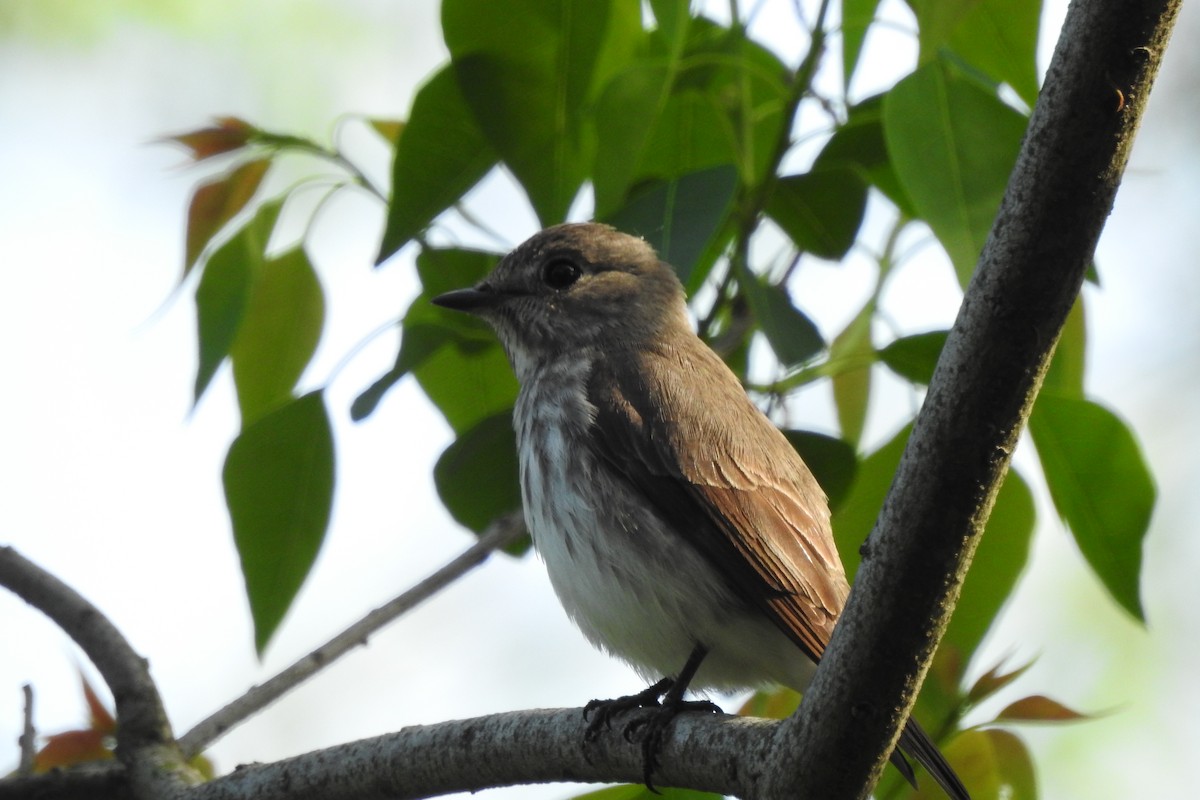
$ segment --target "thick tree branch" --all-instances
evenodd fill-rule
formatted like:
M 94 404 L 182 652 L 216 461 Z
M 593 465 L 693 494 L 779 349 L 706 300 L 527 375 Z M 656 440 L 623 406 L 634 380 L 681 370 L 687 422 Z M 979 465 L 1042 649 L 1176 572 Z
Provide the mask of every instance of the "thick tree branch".
M 1067 315 L 1077 295 L 1125 167 L 1135 132 L 1179 7 L 1179 0 L 1076 0 L 1072 4 L 1004 198 L 880 516 L 866 547 L 850 600 L 816 678 L 797 715 L 781 728 L 772 760 L 778 767 L 763 797 L 865 798 L 881 771 L 955 603 L 962 580 Z
M 182 765 L 162 703 L 145 660 L 136 653 L 118 630 L 99 610 L 64 583 L 26 559 L 10 547 L 0 547 L 0 583 L 50 618 L 77 643 L 97 668 L 113 695 L 118 723 L 116 738 L 116 754 L 128 771 L 132 787 L 143 797 L 169 798 L 183 785 L 183 780 L 174 776 Z
M 200 722 L 178 741 L 183 752 L 190 759 L 233 727 L 256 713 L 354 648 L 366 644 L 370 635 L 419 604 L 486 560 L 491 553 L 516 541 L 525 531 L 519 514 L 510 514 L 497 518 L 471 547 L 437 571 L 383 606 L 374 610 L 326 643 L 302 658 L 263 684 L 253 687 L 243 695 Z
M 641 781 L 644 763 L 640 742 L 628 742 L 623 735 L 623 718 L 593 742 L 583 745 L 586 724 L 581 708 L 513 712 L 407 728 L 399 732 L 331 747 L 269 764 L 247 765 L 208 783 L 188 788 L 182 800 L 326 800 L 333 797 L 357 800 L 419 798 L 507 785 L 557 781 L 600 782 Z M 760 755 L 770 743 L 778 721 L 705 714 L 683 714 L 675 720 L 662 752 L 661 783 L 752 797 L 763 776 L 761 768 L 747 769 L 747 765 L 765 764 Z M 120 773 L 102 768 L 36 776 L 15 781 L 0 781 L 0 800 L 87 797 L 91 800 L 127 800 L 131 795 Z

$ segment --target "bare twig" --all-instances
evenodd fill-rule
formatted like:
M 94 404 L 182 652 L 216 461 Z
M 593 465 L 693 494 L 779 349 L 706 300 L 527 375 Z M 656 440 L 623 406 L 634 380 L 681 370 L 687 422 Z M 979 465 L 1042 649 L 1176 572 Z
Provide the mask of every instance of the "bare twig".
M 253 688 L 199 723 L 179 740 L 182 751 L 189 758 L 198 753 L 233 727 L 253 715 L 357 646 L 365 645 L 370 635 L 433 595 L 473 568 L 484 562 L 492 552 L 516 541 L 525 531 L 519 514 L 514 513 L 497 518 L 470 548 L 424 580 L 383 606 L 372 611 L 345 630 L 264 683 Z
M 36 759 L 36 732 L 33 720 L 33 713 L 34 699 L 32 686 L 26 682 L 22 687 L 24 701 L 23 708 L 23 731 L 19 738 L 20 758 L 17 774 L 23 776 L 32 775 Z
M 156 687 L 149 673 L 147 662 L 136 653 L 119 631 L 97 608 L 60 580 L 23 557 L 9 546 L 0 547 L 0 583 L 46 615 L 76 642 L 97 668 L 113 695 L 118 723 L 116 753 L 129 772 L 131 784 L 139 795 L 146 797 L 170 798 L 182 784 L 173 767 L 181 766 L 174 747 L 172 732 Z

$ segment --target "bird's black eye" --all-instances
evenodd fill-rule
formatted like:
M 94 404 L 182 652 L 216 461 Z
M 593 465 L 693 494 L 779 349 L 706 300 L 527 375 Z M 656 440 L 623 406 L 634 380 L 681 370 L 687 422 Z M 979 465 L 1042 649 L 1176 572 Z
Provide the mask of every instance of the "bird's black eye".
M 563 290 L 575 283 L 581 276 L 582 270 L 575 262 L 563 257 L 550 259 L 543 267 L 542 279 L 545 284 L 554 290 Z

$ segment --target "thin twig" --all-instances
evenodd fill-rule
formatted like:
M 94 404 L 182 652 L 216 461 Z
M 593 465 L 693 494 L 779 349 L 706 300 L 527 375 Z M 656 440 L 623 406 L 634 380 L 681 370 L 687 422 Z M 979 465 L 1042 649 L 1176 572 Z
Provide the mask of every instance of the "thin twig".
M 31 775 L 34 769 L 36 760 L 36 732 L 33 721 L 33 711 L 34 699 L 32 686 L 27 683 L 22 686 L 24 700 L 23 713 L 23 732 L 19 738 L 20 758 L 17 774 L 23 776 Z
M 365 645 L 369 637 L 384 626 L 441 590 L 470 570 L 484 562 L 492 552 L 516 541 L 524 532 L 524 526 L 519 513 L 512 513 L 496 519 L 471 547 L 437 571 L 388 603 L 372 611 L 344 631 L 262 684 L 253 688 L 199 723 L 179 740 L 182 751 L 189 758 L 197 754 L 233 727 L 259 711 L 357 646 Z

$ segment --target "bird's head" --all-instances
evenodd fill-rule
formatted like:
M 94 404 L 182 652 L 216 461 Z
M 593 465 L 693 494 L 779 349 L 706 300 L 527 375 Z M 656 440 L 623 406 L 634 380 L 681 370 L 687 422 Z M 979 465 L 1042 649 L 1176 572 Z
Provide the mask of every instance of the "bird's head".
M 680 329 L 689 330 L 683 288 L 669 265 L 661 261 L 645 241 L 596 222 L 557 225 L 536 234 L 503 258 L 490 275 L 474 287 L 450 292 L 433 299 L 434 304 L 480 316 L 494 328 L 515 365 L 551 359 L 586 348 L 636 346 Z

